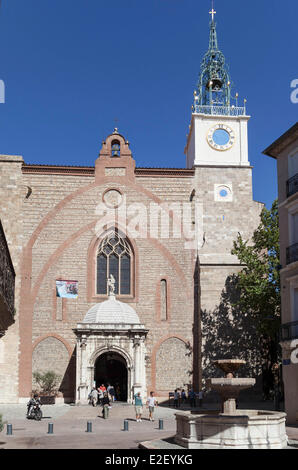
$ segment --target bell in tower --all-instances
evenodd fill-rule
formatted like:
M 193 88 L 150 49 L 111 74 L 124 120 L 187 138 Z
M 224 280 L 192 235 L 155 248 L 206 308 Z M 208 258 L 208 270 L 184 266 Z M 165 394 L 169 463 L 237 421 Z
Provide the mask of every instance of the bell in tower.
M 242 167 L 249 166 L 248 155 L 247 123 L 249 118 L 246 113 L 246 99 L 243 106 L 238 106 L 238 92 L 232 97 L 231 92 L 232 86 L 228 67 L 226 63 L 224 54 L 219 50 L 215 19 L 215 11 L 212 4 L 209 38 L 209 47 L 202 59 L 198 83 L 194 93 L 194 103 L 192 107 L 192 116 L 189 128 L 185 150 L 188 169 L 197 166 L 235 166 Z
M 201 71 L 198 84 L 198 92 L 195 99 L 196 101 L 195 105 L 204 106 L 221 106 L 230 107 L 231 88 L 231 84 L 227 65 L 225 63 L 225 58 L 222 52 L 219 50 L 218 45 L 215 18 L 214 20 L 215 11 L 212 7 L 211 13 L 212 17 L 210 24 L 209 47 L 201 63 Z

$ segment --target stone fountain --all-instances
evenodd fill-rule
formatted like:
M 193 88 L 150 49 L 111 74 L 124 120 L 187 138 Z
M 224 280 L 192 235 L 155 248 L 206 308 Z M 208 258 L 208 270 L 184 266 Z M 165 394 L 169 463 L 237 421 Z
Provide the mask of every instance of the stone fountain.
M 285 426 L 286 414 L 282 412 L 253 410 L 237 410 L 236 401 L 240 392 L 255 385 L 255 379 L 249 378 L 240 378 L 233 376 L 245 361 L 235 359 L 214 361 L 215 365 L 225 373 L 225 378 L 211 378 L 207 380 L 207 386 L 218 393 L 221 398 L 221 411 L 207 411 L 203 413 L 195 412 L 176 412 L 177 432 L 174 438 L 175 442 L 185 448 L 194 449 L 198 448 L 205 449 L 215 448 L 238 449 L 281 449 L 287 447 L 287 438 Z
M 218 392 L 221 397 L 221 401 L 222 405 L 221 412 L 225 414 L 236 414 L 236 399 L 238 398 L 240 391 L 251 387 L 255 385 L 256 380 L 252 378 L 234 378 L 234 373 L 246 362 L 242 360 L 232 359 L 230 360 L 221 360 L 213 361 L 214 364 L 226 374 L 226 378 L 212 378 L 207 380 L 207 385 L 209 388 Z

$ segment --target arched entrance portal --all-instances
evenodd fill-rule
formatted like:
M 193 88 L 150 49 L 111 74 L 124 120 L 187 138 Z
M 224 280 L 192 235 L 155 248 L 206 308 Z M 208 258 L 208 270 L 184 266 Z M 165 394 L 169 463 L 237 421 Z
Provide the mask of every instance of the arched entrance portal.
M 119 354 L 115 352 L 106 352 L 99 356 L 95 362 L 94 373 L 94 380 L 97 388 L 103 383 L 107 387 L 108 383 L 114 386 L 116 394 L 116 399 L 119 401 L 127 401 L 128 397 L 128 377 L 127 364 L 125 359 Z

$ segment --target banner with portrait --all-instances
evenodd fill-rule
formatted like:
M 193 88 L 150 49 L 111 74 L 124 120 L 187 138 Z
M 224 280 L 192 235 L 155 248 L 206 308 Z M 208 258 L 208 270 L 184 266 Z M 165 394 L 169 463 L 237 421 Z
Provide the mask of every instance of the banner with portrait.
M 56 295 L 57 297 L 66 298 L 77 298 L 78 296 L 78 281 L 64 280 L 56 280 Z

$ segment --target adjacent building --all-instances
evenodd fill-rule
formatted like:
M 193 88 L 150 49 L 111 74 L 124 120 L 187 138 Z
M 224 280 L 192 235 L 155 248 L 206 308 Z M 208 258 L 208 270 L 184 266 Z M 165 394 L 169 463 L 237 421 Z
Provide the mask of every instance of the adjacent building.
M 2 224 L 0 219 L 0 338 L 4 336 L 7 330 L 14 322 L 15 309 L 14 305 L 15 291 L 15 273 L 5 235 Z
M 283 376 L 285 392 L 285 407 L 288 423 L 297 424 L 298 418 L 298 350 L 298 332 L 298 122 L 264 151 L 265 154 L 277 160 L 278 188 L 280 231 L 280 258 L 282 268 L 280 272 L 281 278 L 281 296 L 282 318 L 281 341 L 283 360 Z

